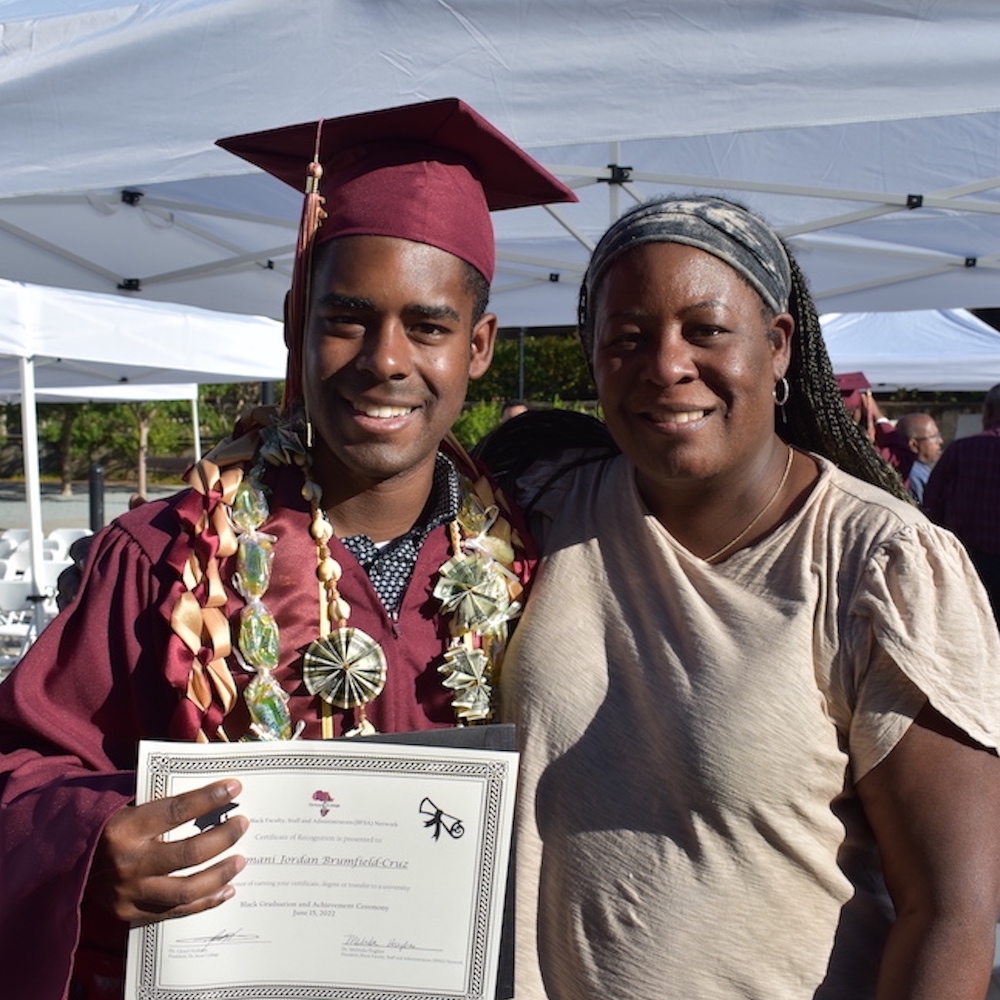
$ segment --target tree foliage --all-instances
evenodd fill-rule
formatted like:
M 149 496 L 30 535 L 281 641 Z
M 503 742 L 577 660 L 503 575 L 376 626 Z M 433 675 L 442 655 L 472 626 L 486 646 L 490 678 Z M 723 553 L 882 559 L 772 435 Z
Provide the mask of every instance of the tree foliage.
M 499 400 L 517 398 L 533 401 L 549 401 L 556 397 L 573 400 L 595 399 L 596 391 L 581 348 L 574 336 L 541 336 L 524 338 L 524 392 L 518 392 L 518 341 L 516 337 L 506 337 L 497 342 L 492 366 L 482 379 L 470 383 L 468 397 L 470 401 Z
M 191 405 L 185 401 L 158 401 L 153 402 L 57 404 L 41 404 L 38 408 L 39 439 L 46 446 L 42 458 L 43 472 L 58 471 L 64 486 L 73 479 L 84 478 L 91 464 L 100 463 L 110 478 L 140 479 L 140 449 L 144 441 L 149 454 L 177 455 L 192 446 Z

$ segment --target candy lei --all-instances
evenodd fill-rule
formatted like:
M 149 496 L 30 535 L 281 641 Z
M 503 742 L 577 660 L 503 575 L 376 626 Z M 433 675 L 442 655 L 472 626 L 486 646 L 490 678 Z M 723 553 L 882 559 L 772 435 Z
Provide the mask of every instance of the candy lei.
M 311 479 L 308 454 L 285 422 L 262 431 L 260 448 L 249 471 L 232 496 L 231 518 L 238 535 L 233 586 L 244 600 L 235 647 L 237 659 L 254 674 L 244 691 L 254 737 L 264 740 L 294 739 L 302 729 L 293 730 L 287 705 L 288 697 L 272 675 L 281 655 L 279 626 L 264 604 L 277 538 L 259 530 L 271 515 L 262 481 L 267 462 L 295 462 L 304 472 L 303 495 L 311 507 L 310 533 L 317 548 L 317 575 L 320 591 L 320 634 L 303 655 L 303 680 L 309 692 L 319 697 L 324 738 L 333 736 L 332 707 L 355 710 L 356 727 L 347 735 L 374 733 L 364 707 L 382 692 L 388 672 L 384 653 L 376 640 L 349 624 L 351 607 L 337 589 L 343 567 L 330 555 L 329 542 L 334 533 L 322 506 L 322 489 Z M 496 505 L 484 505 L 463 476 L 460 510 L 449 527 L 452 555 L 440 568 L 433 596 L 441 602 L 441 613 L 449 618 L 451 638 L 439 668 L 444 686 L 454 691 L 451 703 L 459 725 L 487 720 L 493 715 L 493 691 L 508 632 L 508 623 L 521 609 L 511 595 L 521 588 L 512 569 L 514 550 L 508 541 L 489 532 L 499 517 Z

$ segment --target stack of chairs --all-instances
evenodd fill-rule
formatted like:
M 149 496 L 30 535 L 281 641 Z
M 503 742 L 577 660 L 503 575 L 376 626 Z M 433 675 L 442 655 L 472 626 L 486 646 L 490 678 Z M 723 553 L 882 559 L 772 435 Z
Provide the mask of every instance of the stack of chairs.
M 32 579 L 29 533 L 26 529 L 8 529 L 0 533 L 0 680 L 13 668 L 47 622 L 57 613 L 56 596 L 58 576 L 74 562 L 68 551 L 74 540 L 91 534 L 88 529 L 62 528 L 53 530 L 43 541 L 41 579 Z

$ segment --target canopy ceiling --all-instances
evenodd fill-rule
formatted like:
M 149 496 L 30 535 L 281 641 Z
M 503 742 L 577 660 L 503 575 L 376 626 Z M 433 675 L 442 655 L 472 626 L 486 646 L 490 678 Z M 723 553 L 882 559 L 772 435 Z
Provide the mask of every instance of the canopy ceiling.
M 591 246 L 621 208 L 661 190 L 711 189 L 735 195 L 764 213 L 793 243 L 824 311 L 1000 306 L 1000 61 L 996 57 L 1000 7 L 977 0 L 839 0 L 821 5 L 804 0 L 523 0 L 502 4 L 489 0 L 335 0 L 165 0 L 114 5 L 106 0 L 0 0 L 0 135 L 0 276 L 31 281 L 128 295 L 278 317 L 287 283 L 298 201 L 296 194 L 211 146 L 222 135 L 440 96 L 462 96 L 579 190 L 580 205 L 502 213 L 496 217 L 500 264 L 492 301 L 504 325 L 572 324 L 576 287 Z
M 63 403 L 74 404 L 119 402 L 186 401 L 197 403 L 199 396 L 199 387 L 197 383 L 178 383 L 174 384 L 116 384 L 112 385 L 63 387 L 59 389 L 35 389 L 35 403 Z M 0 381 L 0 401 L 7 403 L 21 403 L 20 379 L 9 377 Z

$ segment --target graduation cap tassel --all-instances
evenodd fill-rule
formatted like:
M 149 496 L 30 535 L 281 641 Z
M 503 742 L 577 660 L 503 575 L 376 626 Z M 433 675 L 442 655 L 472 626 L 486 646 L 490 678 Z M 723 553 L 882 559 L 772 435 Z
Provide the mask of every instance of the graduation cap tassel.
M 284 409 L 301 398 L 301 358 L 310 293 L 313 251 L 316 234 L 326 215 L 320 190 L 323 169 L 319 160 L 323 119 L 317 121 L 314 155 L 307 168 L 303 205 L 300 219 L 293 276 L 286 318 L 285 336 L 290 355 L 284 397 Z

